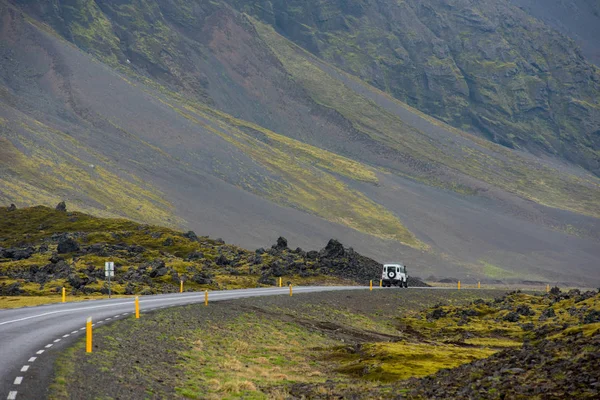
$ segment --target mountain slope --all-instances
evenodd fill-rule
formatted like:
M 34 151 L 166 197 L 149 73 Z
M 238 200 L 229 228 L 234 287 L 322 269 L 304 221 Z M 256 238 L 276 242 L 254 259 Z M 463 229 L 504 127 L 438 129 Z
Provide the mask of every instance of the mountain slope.
M 231 0 L 235 6 L 271 25 L 280 33 L 316 55 L 403 101 L 456 127 L 478 133 L 495 142 L 513 148 L 527 149 L 537 154 L 546 153 L 580 165 L 599 174 L 600 124 L 600 71 L 585 60 L 574 43 L 505 0 L 404 1 L 376 0 L 330 1 L 278 1 L 272 2 Z
M 378 260 L 403 259 L 421 274 L 488 276 L 504 278 L 585 280 L 595 272 L 600 228 L 600 181 L 586 172 L 512 151 L 452 128 L 417 111 L 308 54 L 266 26 L 218 2 L 187 7 L 185 2 L 143 2 L 79 1 L 68 6 L 38 2 L 1 2 L 0 7 L 0 100 L 1 136 L 4 141 L 0 180 L 0 200 L 21 206 L 67 199 L 74 208 L 108 216 L 126 216 L 139 221 L 187 227 L 247 247 L 261 247 L 283 234 L 293 246 L 317 247 L 333 236 Z
M 543 21 L 560 32 L 570 37 L 577 42 L 586 58 L 600 67 L 600 44 L 598 40 L 600 36 L 600 3 L 594 0 L 547 0 L 542 3 L 534 0 L 511 0 L 512 3 L 520 7 L 531 15 Z

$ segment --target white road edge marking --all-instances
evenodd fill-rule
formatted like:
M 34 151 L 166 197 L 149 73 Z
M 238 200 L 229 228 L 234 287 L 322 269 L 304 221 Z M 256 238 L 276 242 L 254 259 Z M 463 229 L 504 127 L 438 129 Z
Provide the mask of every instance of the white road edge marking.
M 66 334 L 61 337 L 66 338 L 70 336 L 70 334 Z
M 45 350 L 40 350 L 35 353 L 38 354 L 38 355 L 44 353 Z
M 82 311 L 94 309 L 111 307 L 123 305 L 131 305 L 130 301 L 129 302 L 116 303 L 94 306 L 52 311 L 45 313 L 30 316 L 8 321 L 0 322 L 0 326 L 8 324 L 59 313 L 64 313 L 76 311 Z M 216 291 L 212 293 L 213 297 L 221 298 L 230 296 L 236 292 L 247 292 L 239 298 L 257 297 L 257 295 L 266 293 L 279 294 L 283 294 L 287 292 L 287 288 L 271 288 L 273 289 L 255 290 L 249 293 L 244 289 L 217 292 Z M 204 297 L 203 293 L 194 292 L 183 297 L 180 295 L 176 297 L 169 297 L 154 299 L 143 299 L 142 305 L 145 303 L 171 301 L 175 301 L 176 303 L 168 306 L 168 307 L 181 305 L 186 303 L 181 303 L 182 298 L 188 299 L 191 298 L 196 298 L 199 300 L 188 303 L 189 304 L 194 304 L 200 302 Z M 310 287 L 299 287 L 295 289 L 297 293 L 310 292 Z M 355 287 L 352 289 L 366 289 L 363 287 Z M 335 290 L 350 290 L 347 288 L 343 288 Z M 438 289 L 455 289 L 453 288 L 435 288 Z M 82 331 L 85 327 L 81 329 Z
M 52 342 L 51 344 L 47 344 L 45 347 L 45 348 L 49 348 L 53 346 Z
M 14 383 L 16 385 L 20 385 L 22 383 L 23 379 L 23 377 L 21 376 L 19 376 L 15 378 Z
M 15 400 L 18 392 L 16 391 L 10 391 L 8 395 L 7 400 Z
M 57 339 L 56 340 L 55 338 L 54 343 L 57 343 L 61 341 L 63 339 L 59 338 Z
M 71 334 L 75 334 L 79 331 L 76 330 L 74 331 L 72 331 Z
M 35 361 L 37 358 L 38 357 L 30 357 L 28 361 L 29 363 L 30 361 L 30 363 Z
M 27 372 L 30 366 L 29 365 L 25 365 L 21 368 L 21 372 Z
M 81 331 L 86 329 L 86 327 L 83 327 L 79 329 Z

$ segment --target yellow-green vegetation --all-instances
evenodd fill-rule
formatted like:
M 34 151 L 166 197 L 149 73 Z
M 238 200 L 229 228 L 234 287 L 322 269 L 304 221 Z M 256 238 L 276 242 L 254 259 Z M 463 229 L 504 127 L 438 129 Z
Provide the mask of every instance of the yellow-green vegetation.
M 29 121 L 18 127 L 30 133 L 35 140 L 20 135 L 18 142 L 22 148 L 18 149 L 9 139 L 0 138 L 0 155 L 5 162 L 0 168 L 0 203 L 5 204 L 15 203 L 20 205 L 55 204 L 68 197 L 73 210 L 92 212 L 97 215 L 107 217 L 125 217 L 142 222 L 175 226 L 184 222 L 173 215 L 173 208 L 158 189 L 134 176 L 121 171 L 118 174 L 108 160 L 64 133 L 56 130 L 38 121 Z M 86 163 L 85 158 L 96 161 Z
M 52 296 L 4 296 L 0 297 L 0 309 L 28 307 L 62 302 L 62 297 L 60 293 Z M 93 300 L 98 300 L 107 299 L 108 295 L 78 296 L 66 296 L 66 301 L 71 302 Z M 118 295 L 113 295 L 112 298 L 125 298 L 130 296 Z
M 486 358 L 497 351 L 485 345 L 480 348 L 465 349 L 461 346 L 442 344 L 397 342 L 395 343 L 375 343 L 362 346 L 359 353 L 350 356 L 345 351 L 340 358 L 346 364 L 337 370 L 341 372 L 358 376 L 364 379 L 386 382 L 406 379 L 412 377 L 422 377 L 436 372 L 442 368 L 452 368 L 478 359 Z M 354 358 L 358 362 L 353 362 Z
M 247 185 L 245 189 L 252 190 L 280 204 L 302 209 L 328 220 L 380 238 L 396 240 L 413 247 L 428 248 L 425 244 L 417 240 L 395 215 L 360 192 L 351 188 L 335 175 L 340 175 L 359 181 L 378 183 L 374 169 L 352 160 L 302 143 L 257 126 L 197 104 L 187 106 L 183 109 L 171 104 L 175 110 L 190 120 L 233 144 L 281 179 L 264 178 Z M 268 140 L 262 141 L 241 129 L 251 129 L 265 136 Z
M 543 296 L 517 292 L 493 301 L 476 300 L 469 305 L 441 305 L 419 312 L 412 312 L 398 320 L 397 328 L 406 335 L 406 339 L 395 343 L 372 343 L 351 351 L 346 347 L 339 347 L 330 356 L 342 363 L 338 371 L 357 376 L 370 380 L 393 381 L 414 376 L 425 376 L 444 368 L 451 368 L 478 359 L 487 357 L 503 349 L 520 347 L 526 339 L 545 338 L 556 339 L 580 333 L 589 336 L 597 334 L 600 328 L 600 323 L 589 323 L 587 314 L 600 311 L 600 296 L 591 292 L 583 294 L 573 289 L 564 299 L 559 296 Z
M 295 324 L 266 318 L 258 315 L 245 314 L 232 321 L 196 331 L 193 341 L 195 347 L 183 354 L 185 362 L 182 366 L 186 376 L 184 385 L 178 388 L 178 392 L 188 398 L 205 399 L 243 398 L 256 399 L 268 398 L 265 394 L 258 391 L 259 387 L 280 387 L 291 381 L 298 382 L 324 382 L 328 377 L 322 372 L 324 363 L 305 357 L 313 348 L 333 345 L 335 341 L 317 333 L 312 333 Z
M 414 156 L 432 167 L 441 164 L 538 203 L 552 207 L 561 208 L 593 216 L 600 216 L 600 180 L 590 175 L 576 175 L 559 171 L 543 164 L 525 158 L 501 146 L 490 143 L 459 131 L 429 117 L 423 117 L 428 121 L 471 140 L 477 145 L 461 146 L 452 141 L 438 143 L 424 134 L 406 125 L 399 117 L 388 112 L 371 101 L 363 97 L 323 70 L 313 56 L 276 33 L 270 26 L 254 21 L 257 30 L 291 75 L 305 87 L 316 102 L 338 111 L 353 124 L 354 128 L 380 141 L 404 154 Z M 417 179 L 431 184 L 466 193 L 472 192 L 467 187 L 411 171 L 410 175 Z M 404 108 L 412 109 L 405 104 L 388 96 L 391 101 Z M 376 89 L 367 86 L 363 88 L 384 95 Z M 443 151 L 447 145 L 452 151 Z M 496 153 L 490 156 L 489 151 Z
M 592 294 L 588 299 L 580 294 L 573 294 L 565 299 L 517 292 L 491 302 L 475 301 L 468 307 L 460 307 L 444 305 L 400 319 L 400 329 L 415 330 L 426 337 L 433 338 L 442 342 L 461 342 L 472 344 L 489 345 L 493 347 L 509 347 L 532 337 L 534 329 L 542 327 L 551 331 L 562 331 L 564 326 L 568 326 L 574 331 L 584 326 L 583 313 L 600 310 L 600 297 Z

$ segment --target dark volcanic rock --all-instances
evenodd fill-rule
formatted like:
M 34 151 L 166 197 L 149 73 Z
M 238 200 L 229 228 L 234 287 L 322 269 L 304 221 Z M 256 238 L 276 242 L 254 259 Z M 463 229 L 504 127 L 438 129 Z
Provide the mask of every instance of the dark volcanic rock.
M 503 320 L 510 322 L 518 322 L 520 318 L 520 315 L 516 312 L 510 312 L 505 316 L 504 316 Z
M 516 312 L 518 314 L 524 316 L 531 316 L 535 315 L 535 313 L 529 306 L 525 305 L 521 305 L 517 307 Z
M 323 250 L 322 249 L 319 256 L 326 258 L 337 258 L 343 256 L 345 251 L 343 245 L 338 241 L 334 239 L 331 239 Z
M 276 279 L 268 275 L 260 275 L 262 276 L 258 279 L 258 283 L 270 286 L 274 286 L 276 283 Z
M 446 316 L 447 314 L 448 313 L 441 308 L 437 308 L 433 310 L 427 315 L 428 320 L 429 319 L 434 319 L 434 320 L 442 318 Z
M 542 312 L 539 319 L 541 321 L 543 321 L 549 318 L 552 318 L 556 316 L 555 312 L 553 308 L 549 307 Z
M 197 241 L 199 240 L 198 237 L 194 231 L 189 231 L 185 233 L 184 232 L 183 237 L 184 237 L 192 241 Z
M 0 249 L 0 258 L 5 258 L 15 260 L 15 261 L 27 259 L 31 257 L 36 250 L 32 247 L 26 247 L 28 248 L 16 249 Z
M 191 280 L 196 283 L 199 284 L 210 284 L 214 281 L 212 281 L 212 277 L 211 275 L 204 272 L 200 272 L 192 276 Z
M 5 296 L 16 296 L 24 294 L 25 292 L 21 287 L 21 286 L 20 282 L 14 282 L 16 283 L 8 284 L 9 285 L 5 284 L 4 283 L 0 284 L 0 295 Z
M 287 239 L 286 239 L 283 237 L 279 237 L 276 244 L 271 247 L 279 251 L 282 251 L 288 249 L 288 244 Z
M 56 211 L 65 212 L 67 211 L 66 203 L 63 201 L 62 201 L 55 207 Z
M 187 258 L 188 261 L 203 259 L 204 258 L 204 254 L 202 252 L 198 252 L 196 251 L 191 253 L 190 253 Z
M 219 266 L 226 266 L 231 264 L 231 262 L 227 257 L 222 254 L 215 260 L 215 263 Z
M 592 310 L 588 314 L 587 313 L 583 319 L 583 323 L 586 324 L 596 323 L 600 322 L 600 311 L 596 310 Z
M 16 204 L 11 204 L 7 209 L 7 211 L 11 212 L 16 210 L 18 208 L 14 205 Z
M 76 252 L 80 250 L 80 247 L 77 241 L 73 238 L 69 236 L 67 236 L 60 239 L 59 240 L 58 244 L 57 251 L 59 254 L 63 254 Z
M 598 368 L 598 357 L 600 353 L 600 335 L 590 336 L 578 335 L 558 340 L 539 340 L 532 344 L 525 343 L 522 348 L 508 349 L 497 353 L 488 358 L 451 369 L 443 369 L 432 375 L 420 379 L 411 378 L 404 387 L 412 388 L 407 398 L 430 399 L 517 399 L 521 398 L 564 399 L 600 399 L 600 368 Z

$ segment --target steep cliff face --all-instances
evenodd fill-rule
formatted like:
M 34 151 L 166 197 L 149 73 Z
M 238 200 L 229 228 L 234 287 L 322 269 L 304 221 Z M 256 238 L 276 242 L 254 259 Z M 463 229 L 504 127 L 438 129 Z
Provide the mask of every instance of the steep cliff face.
M 582 50 L 585 57 L 600 67 L 600 2 L 593 0 L 547 0 L 542 2 L 534 0 L 511 0 L 512 3 L 520 7 L 525 11 L 536 18 L 541 20 L 550 26 L 575 40 Z
M 527 149 L 535 153 L 547 153 L 563 158 L 600 174 L 600 74 L 598 69 L 586 61 L 573 41 L 546 26 L 506 0 L 434 0 L 430 1 L 410 0 L 400 2 L 388 0 L 314 1 L 287 0 L 271 1 L 232 1 L 235 6 L 274 26 L 276 30 L 313 53 L 402 100 L 459 128 L 478 133 L 507 147 Z

